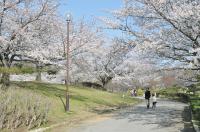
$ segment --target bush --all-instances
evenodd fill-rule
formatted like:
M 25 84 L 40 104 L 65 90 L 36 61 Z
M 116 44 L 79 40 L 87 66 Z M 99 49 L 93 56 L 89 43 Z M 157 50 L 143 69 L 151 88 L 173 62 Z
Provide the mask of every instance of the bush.
M 19 69 L 19 74 L 21 73 L 24 74 L 28 74 L 26 73 L 31 74 L 37 71 L 32 67 L 24 67 Z
M 50 103 L 44 97 L 40 96 L 35 93 L 31 93 L 28 91 L 21 89 L 12 89 L 10 88 L 6 91 L 0 90 L 0 116 L 0 129 L 4 129 L 4 128 L 13 130 L 19 127 L 25 127 L 28 129 L 35 128 L 33 127 L 38 127 L 47 122 L 47 115 L 49 111 Z
M 143 89 L 139 88 L 138 90 L 137 88 L 137 95 L 139 96 L 143 96 L 144 92 Z
M 171 87 L 169 88 L 162 89 L 158 91 L 157 90 L 157 94 L 158 94 L 165 97 L 177 97 L 177 93 L 179 93 L 180 89 L 181 88 L 175 87 Z
M 178 97 L 179 97 L 180 100 L 184 102 L 188 102 L 189 100 L 189 96 L 187 94 L 183 93 L 178 93 L 174 95 Z
M 58 73 L 58 69 L 48 69 L 47 72 L 49 75 L 54 75 Z

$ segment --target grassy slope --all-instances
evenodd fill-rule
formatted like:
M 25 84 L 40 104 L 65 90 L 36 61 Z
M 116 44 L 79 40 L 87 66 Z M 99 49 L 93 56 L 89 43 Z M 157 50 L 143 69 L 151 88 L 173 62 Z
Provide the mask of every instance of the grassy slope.
M 131 105 L 137 103 L 138 101 L 127 96 L 123 99 L 121 94 L 114 94 L 89 88 L 77 86 L 70 86 L 70 95 L 71 93 L 70 102 L 70 112 L 66 113 L 64 110 L 64 107 L 62 102 L 61 99 L 65 102 L 65 87 L 64 85 L 52 84 L 41 83 L 31 82 L 16 82 L 12 84 L 22 88 L 24 88 L 27 90 L 32 90 L 29 92 L 36 92 L 43 95 L 47 97 L 51 103 L 51 109 L 49 115 L 49 123 L 46 125 L 49 125 L 65 121 L 78 120 L 93 116 L 94 115 L 101 114 L 108 111 L 112 108 L 116 108 L 117 107 Z

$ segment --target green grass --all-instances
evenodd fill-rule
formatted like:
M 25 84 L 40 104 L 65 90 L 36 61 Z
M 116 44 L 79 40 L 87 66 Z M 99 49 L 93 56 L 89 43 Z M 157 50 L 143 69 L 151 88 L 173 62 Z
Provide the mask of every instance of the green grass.
M 194 95 L 190 95 L 190 103 L 193 114 L 193 120 L 195 120 L 195 121 L 200 128 L 200 93 L 199 95 L 195 95 L 194 97 Z
M 64 85 L 54 84 L 41 83 L 33 82 L 13 82 L 12 85 L 15 86 L 26 89 L 26 90 L 30 90 L 30 92 L 35 92 L 44 96 L 48 98 L 51 103 L 51 107 L 49 115 L 49 123 L 46 125 L 49 125 L 65 121 L 75 120 L 76 119 L 78 120 L 93 116 L 91 115 L 95 115 L 102 114 L 108 112 L 114 108 L 117 108 L 134 104 L 138 102 L 139 101 L 128 96 L 125 96 L 125 98 L 122 98 L 122 94 L 117 94 L 109 93 L 105 91 L 101 91 L 94 89 L 84 87 L 76 86 L 70 86 L 70 112 L 65 113 L 63 104 L 61 100 L 65 101 L 65 87 Z
M 161 95 L 166 96 L 167 97 L 176 95 L 178 93 L 185 93 L 186 91 L 186 89 L 185 88 L 177 87 L 172 87 L 168 88 L 160 89 L 156 92 L 159 93 Z
M 171 87 L 162 89 L 156 91 L 157 95 L 159 95 L 159 97 L 167 98 L 170 99 L 179 101 L 187 103 L 189 100 L 187 90 L 186 88 L 176 87 Z

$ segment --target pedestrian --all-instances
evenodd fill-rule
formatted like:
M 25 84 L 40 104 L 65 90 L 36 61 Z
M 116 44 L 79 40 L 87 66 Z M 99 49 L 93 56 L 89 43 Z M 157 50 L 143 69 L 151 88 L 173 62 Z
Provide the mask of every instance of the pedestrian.
M 134 95 L 134 90 L 133 89 L 129 92 L 131 93 L 131 97 L 135 96 Z
M 134 96 L 136 97 L 137 96 L 137 92 L 134 88 Z
M 147 107 L 148 110 L 150 106 L 150 100 L 151 94 L 149 88 L 147 88 L 145 92 L 145 96 Z
M 156 107 L 157 100 L 156 95 L 154 92 L 152 95 L 152 108 L 155 109 Z

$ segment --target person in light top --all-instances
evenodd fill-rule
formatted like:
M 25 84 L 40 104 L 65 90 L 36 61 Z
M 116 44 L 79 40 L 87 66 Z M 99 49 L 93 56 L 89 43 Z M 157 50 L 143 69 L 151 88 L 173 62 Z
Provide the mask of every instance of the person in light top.
M 156 93 L 153 93 L 152 96 L 152 108 L 155 109 L 156 107 L 157 100 L 156 95 Z

